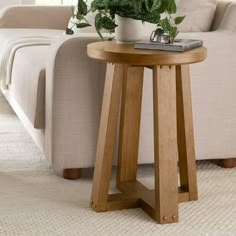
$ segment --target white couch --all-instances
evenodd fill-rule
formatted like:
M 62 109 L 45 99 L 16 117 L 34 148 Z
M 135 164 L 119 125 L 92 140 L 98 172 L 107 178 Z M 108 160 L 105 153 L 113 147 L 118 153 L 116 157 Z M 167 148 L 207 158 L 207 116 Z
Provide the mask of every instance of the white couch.
M 11 82 L 7 88 L 2 88 L 3 93 L 39 147 L 51 161 L 54 169 L 58 175 L 63 175 L 65 169 L 74 169 L 92 167 L 94 163 L 105 71 L 105 64 L 89 59 L 86 54 L 86 44 L 99 40 L 96 34 L 81 34 L 72 37 L 63 35 L 63 31 L 66 27 L 70 17 L 70 7 L 27 7 L 10 7 L 1 12 L 0 19 L 0 45 L 3 45 L 13 38 L 27 35 L 36 36 L 40 35 L 51 38 L 51 45 L 35 45 L 20 48 L 16 51 L 12 67 Z M 182 33 L 182 37 L 203 39 L 205 45 L 208 49 L 208 58 L 205 62 L 191 66 L 191 73 L 195 145 L 197 159 L 227 159 L 236 157 L 236 57 L 233 53 L 236 53 L 236 3 L 223 1 L 218 3 L 211 32 L 195 33 Z M 144 92 L 139 157 L 139 163 L 153 163 L 153 138 L 151 86 L 151 72 L 146 68 L 145 73 Z

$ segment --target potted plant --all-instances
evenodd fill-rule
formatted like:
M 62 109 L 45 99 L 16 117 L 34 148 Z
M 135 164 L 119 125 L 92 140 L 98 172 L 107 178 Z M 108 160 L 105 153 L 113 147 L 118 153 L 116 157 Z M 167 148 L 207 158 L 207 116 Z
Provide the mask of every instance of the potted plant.
M 177 24 L 181 23 L 184 17 L 172 17 L 172 14 L 176 13 L 176 5 L 175 0 L 93 0 L 89 7 L 84 0 L 78 0 L 77 9 L 76 13 L 73 9 L 73 17 L 77 19 L 75 25 L 79 28 L 90 26 L 86 18 L 86 16 L 89 12 L 93 12 L 95 15 L 95 26 L 96 30 L 101 38 L 103 39 L 101 31 L 104 29 L 113 32 L 116 30 L 116 39 L 127 42 L 140 40 L 142 36 L 142 23 L 147 22 L 155 24 L 164 32 L 168 32 L 170 34 L 171 38 L 175 38 L 178 32 L 176 25 Z M 74 29 L 70 28 L 66 30 L 68 34 L 73 34 L 73 30 Z M 167 16 L 162 19 L 161 16 L 164 14 Z

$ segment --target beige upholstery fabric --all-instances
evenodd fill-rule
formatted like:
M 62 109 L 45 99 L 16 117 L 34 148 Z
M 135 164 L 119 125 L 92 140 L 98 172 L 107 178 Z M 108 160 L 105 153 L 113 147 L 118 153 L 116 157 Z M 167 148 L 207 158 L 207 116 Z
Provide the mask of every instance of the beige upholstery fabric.
M 44 106 L 45 95 L 44 97 L 45 89 L 45 71 L 48 47 L 32 46 L 28 47 L 24 47 L 17 50 L 14 57 L 14 61 L 12 71 L 12 78 L 14 81 L 11 87 L 11 94 L 19 104 L 21 108 L 25 113 L 26 117 L 31 121 L 32 125 L 36 128 L 44 128 L 45 118 L 44 110 L 45 110 Z M 0 44 L 3 48 L 9 41 L 22 37 L 33 36 L 42 36 L 51 38 L 51 40 L 55 40 L 58 37 L 62 37 L 63 31 L 59 30 L 37 29 L 12 29 L 0 29 Z
M 236 33 L 236 3 L 234 4 L 230 4 L 225 12 L 225 16 L 222 20 L 219 26 L 219 30 L 226 31 L 230 33 Z
M 45 127 L 45 71 L 47 55 L 48 50 L 49 46 L 31 46 L 29 47 L 21 48 L 16 52 L 12 74 L 11 91 L 12 95 L 26 115 L 31 122 L 34 127 L 42 129 Z
M 17 6 L 13 7 L 9 7 L 4 9 L 0 12 L 0 28 L 34 28 L 57 29 L 62 29 L 64 30 L 67 26 L 69 19 L 71 15 L 71 6 L 57 6 L 59 7 L 51 6 Z
M 176 16 L 185 16 L 185 20 L 177 27 L 180 32 L 211 31 L 209 29 L 216 30 L 220 23 L 227 7 L 233 1 L 226 1 L 222 0 L 218 1 L 214 0 L 177 0 L 177 11 Z M 151 32 L 156 29 L 156 24 L 144 23 L 144 35 L 151 35 Z
M 231 5 L 232 1 L 220 0 L 221 1 L 217 1 L 217 4 L 215 13 L 211 28 L 211 31 L 217 30 L 222 20 L 222 19 L 224 16 L 226 10 L 230 3 Z
M 54 170 L 61 176 L 64 168 L 75 168 L 92 167 L 94 164 L 103 88 L 105 71 L 105 64 L 88 58 L 86 52 L 86 45 L 91 42 L 99 40 L 97 35 L 80 34 L 77 39 L 69 36 L 61 37 L 51 45 L 45 53 L 48 57 L 46 69 L 45 145 L 46 156 L 52 160 Z M 223 17 L 216 31 L 199 33 L 183 33 L 180 37 L 203 39 L 205 46 L 209 48 L 208 58 L 205 62 L 191 66 L 191 73 L 193 104 L 194 129 L 196 152 L 196 159 L 202 159 L 231 158 L 236 156 L 236 147 L 235 143 L 236 137 L 236 102 L 234 104 L 236 87 L 236 71 L 234 54 L 231 52 L 236 52 L 234 29 L 236 25 L 236 4 L 219 4 L 216 16 Z M 151 72 L 146 68 L 144 87 L 142 121 L 141 125 L 139 157 L 139 163 L 153 163 L 152 101 Z M 25 84 L 23 77 L 15 76 L 14 81 L 20 78 Z M 225 14 L 218 14 L 223 11 L 227 7 Z
M 86 50 L 84 47 L 92 40 L 78 39 L 80 38 L 58 43 L 59 45 L 53 49 L 51 61 L 47 70 L 47 80 L 49 91 L 46 92 L 51 99 L 47 98 L 47 102 L 51 100 L 51 107 L 46 107 L 50 111 L 52 108 L 52 117 L 47 117 L 48 113 L 46 111 L 46 145 L 52 142 L 47 149 L 52 157 L 54 169 L 61 175 L 63 168 L 84 167 L 90 167 L 94 165 L 96 144 L 96 138 L 99 121 L 99 110 L 104 79 L 104 64 L 89 59 L 86 55 Z M 235 36 L 225 32 L 217 31 L 216 32 L 198 33 L 187 33 L 179 37 L 199 38 L 203 39 L 205 44 L 209 49 L 209 56 L 206 62 L 191 66 L 191 74 L 193 101 L 193 109 L 195 134 L 196 156 L 197 159 L 231 158 L 236 156 L 236 147 L 235 143 L 236 125 L 235 119 L 236 115 L 236 103 L 231 103 L 234 99 L 236 86 L 235 78 L 236 70 L 234 64 L 235 61 L 231 51 L 236 51 L 235 44 Z M 142 118 L 140 138 L 139 163 L 153 163 L 153 145 L 152 104 L 151 99 L 152 95 L 151 82 L 151 72 L 145 69 L 145 75 Z M 221 51 L 222 40 L 226 42 L 227 46 Z M 223 21 L 229 20 L 228 15 L 225 14 Z M 51 97 L 51 89 L 54 88 L 53 96 Z M 72 74 L 79 74 L 80 76 L 73 77 Z M 64 63 L 68 61 L 74 62 L 71 64 Z M 74 99 L 79 103 L 73 103 Z M 79 64 L 73 63 L 78 60 Z M 74 94 L 71 93 L 74 87 Z
M 55 58 L 50 60 L 55 63 L 54 66 L 47 69 L 47 82 L 51 85 L 45 87 L 54 88 L 52 100 L 52 117 L 46 119 L 46 132 L 49 131 L 47 125 L 51 123 L 51 133 L 46 133 L 46 143 L 49 143 L 47 137 L 52 141 L 51 152 L 54 167 L 60 175 L 63 168 L 82 167 L 89 167 L 93 166 L 95 158 L 96 140 L 99 121 L 99 110 L 101 102 L 103 82 L 105 73 L 104 70 L 105 64 L 93 61 L 86 57 L 85 45 L 92 40 L 74 39 L 65 42 L 54 52 Z M 209 49 L 209 56 L 207 61 L 203 63 L 191 66 L 191 75 L 192 87 L 196 153 L 196 159 L 227 158 L 234 157 L 236 154 L 235 136 L 236 132 L 236 104 L 232 103 L 235 97 L 236 81 L 234 76 L 236 73 L 236 69 L 234 65 L 234 58 L 230 50 L 236 50 L 234 43 L 234 37 L 225 36 L 220 33 L 196 33 L 181 35 L 183 37 L 196 38 L 200 38 L 204 40 L 205 44 Z M 152 91 L 151 72 L 147 69 L 145 73 L 142 117 L 140 138 L 139 163 L 153 163 L 153 136 L 152 113 Z M 226 40 L 227 44 L 223 51 L 218 49 L 222 39 Z M 64 64 L 70 60 L 70 62 L 78 60 L 81 63 Z M 224 57 L 224 71 L 221 64 Z M 51 90 L 47 91 L 48 96 L 51 96 Z M 79 73 L 79 77 L 71 75 Z M 47 97 L 47 102 L 51 101 Z M 82 68 L 90 68 L 86 70 Z
M 48 37 L 52 39 L 57 39 L 55 38 L 61 37 L 64 31 L 60 30 L 44 29 L 32 29 L 10 28 L 0 28 L 0 43 L 1 47 L 0 48 L 0 52 L 2 51 L 2 47 L 10 40 L 21 37 L 26 36 L 24 37 L 31 36 L 29 37 L 37 36 Z
M 216 0 L 177 0 L 177 14 L 175 15 L 181 16 L 185 16 L 185 20 L 178 26 L 180 32 L 205 32 L 209 31 L 213 20 L 216 8 L 217 2 Z
M 79 165 L 82 167 L 90 167 L 94 160 L 97 140 L 98 124 L 100 113 L 105 71 L 105 64 L 92 60 L 87 57 L 86 46 L 89 42 L 93 42 L 98 40 L 96 33 L 94 39 L 84 38 L 76 38 L 60 42 L 52 48 L 48 65 L 46 72 L 46 99 L 47 103 L 46 112 L 46 155 L 51 157 L 54 168 L 59 174 L 62 174 L 62 165 L 65 168 L 72 168 Z
M 236 79 L 235 54 L 231 52 L 236 52 L 236 44 L 235 46 L 236 35 L 231 35 L 220 32 L 212 32 L 210 33 L 193 33 L 180 35 L 181 37 L 190 38 L 198 38 L 204 40 L 204 44 L 208 49 L 208 59 L 203 63 L 191 65 L 192 96 L 194 125 L 196 159 L 213 159 L 236 158 L 236 147 L 235 143 L 236 137 L 236 105 L 235 101 Z

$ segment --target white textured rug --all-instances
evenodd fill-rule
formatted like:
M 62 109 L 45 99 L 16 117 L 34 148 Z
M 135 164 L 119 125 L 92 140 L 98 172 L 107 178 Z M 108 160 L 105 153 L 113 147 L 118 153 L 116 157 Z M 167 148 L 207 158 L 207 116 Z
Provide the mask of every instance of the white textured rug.
M 198 162 L 199 201 L 180 204 L 180 223 L 168 225 L 158 225 L 140 209 L 127 210 L 102 213 L 96 213 L 89 208 L 90 195 L 92 179 L 90 170 L 84 172 L 81 180 L 75 181 L 70 181 L 57 177 L 53 172 L 15 115 L 11 113 L 6 105 L 4 111 L 0 101 L 1 110 L 0 119 L 0 236 L 77 236 L 84 235 L 121 236 L 125 235 L 134 236 L 147 236 L 151 235 L 166 236 L 172 235 L 177 236 L 236 236 L 236 169 L 223 169 L 208 162 Z M 148 186 L 153 186 L 153 170 L 151 166 L 144 166 L 139 169 L 139 176 L 141 181 Z

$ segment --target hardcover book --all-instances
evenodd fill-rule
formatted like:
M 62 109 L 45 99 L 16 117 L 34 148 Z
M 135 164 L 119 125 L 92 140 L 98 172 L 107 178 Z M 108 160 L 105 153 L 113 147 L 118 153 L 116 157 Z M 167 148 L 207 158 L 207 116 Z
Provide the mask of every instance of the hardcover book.
M 152 42 L 150 41 L 141 41 L 137 42 L 134 44 L 134 48 L 138 49 L 157 50 L 169 51 L 182 52 L 190 50 L 195 48 L 200 47 L 203 45 L 203 41 L 202 40 L 186 39 L 176 39 L 172 44 L 168 44 Z

